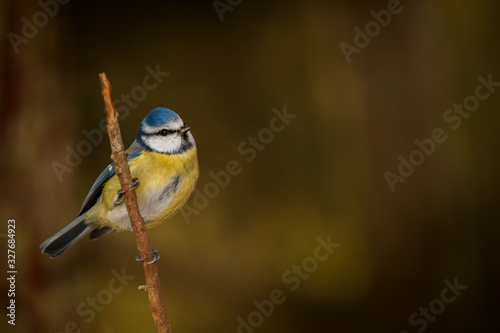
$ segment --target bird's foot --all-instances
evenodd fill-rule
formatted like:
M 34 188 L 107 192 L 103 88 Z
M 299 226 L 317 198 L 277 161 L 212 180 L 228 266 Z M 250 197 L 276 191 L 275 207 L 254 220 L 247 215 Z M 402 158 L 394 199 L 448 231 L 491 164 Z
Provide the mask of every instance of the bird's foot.
M 114 198 L 113 201 L 113 205 L 116 206 L 121 205 L 119 204 L 123 203 L 124 198 L 124 194 L 127 190 L 118 189 L 117 194 Z M 134 190 L 138 188 L 140 184 L 140 182 L 138 182 L 138 178 L 132 178 L 132 182 L 130 186 L 129 185 L 129 189 L 134 189 Z
M 125 191 L 121 190 L 121 189 L 117 191 L 117 195 L 113 198 L 113 206 L 115 207 L 123 203 L 124 199 L 124 195 Z
M 148 262 L 148 264 L 152 264 L 159 260 L 160 259 L 160 255 L 158 254 L 158 250 L 156 249 L 152 249 L 153 258 L 152 261 Z M 145 261 L 147 259 L 139 257 L 141 256 L 140 255 L 139 253 L 135 258 L 136 261 L 141 262 Z
M 140 184 L 140 181 L 139 183 L 138 178 L 132 178 L 132 182 L 130 186 L 130 189 L 134 189 L 134 190 L 138 188 Z

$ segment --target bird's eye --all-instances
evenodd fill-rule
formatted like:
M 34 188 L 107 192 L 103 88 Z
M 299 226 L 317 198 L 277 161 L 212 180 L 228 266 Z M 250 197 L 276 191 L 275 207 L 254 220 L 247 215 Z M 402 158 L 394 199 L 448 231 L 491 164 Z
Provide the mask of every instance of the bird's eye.
M 166 136 L 173 133 L 174 131 L 169 130 L 165 129 L 162 129 L 162 130 L 157 133 L 163 136 Z

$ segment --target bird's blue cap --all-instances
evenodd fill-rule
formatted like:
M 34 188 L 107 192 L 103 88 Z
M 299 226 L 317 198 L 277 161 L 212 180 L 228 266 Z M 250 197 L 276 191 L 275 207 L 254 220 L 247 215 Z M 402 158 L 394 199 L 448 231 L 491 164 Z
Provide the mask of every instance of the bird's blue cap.
M 180 117 L 173 111 L 169 109 L 161 107 L 158 107 L 154 109 L 145 117 L 144 121 L 146 125 L 153 126 L 153 127 L 158 126 L 180 119 Z

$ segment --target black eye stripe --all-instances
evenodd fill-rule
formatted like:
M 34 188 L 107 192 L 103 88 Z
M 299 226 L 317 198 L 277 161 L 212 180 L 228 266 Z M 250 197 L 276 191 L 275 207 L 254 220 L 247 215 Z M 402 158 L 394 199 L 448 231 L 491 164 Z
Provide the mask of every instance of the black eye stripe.
M 177 132 L 179 131 L 171 130 L 163 129 L 159 131 L 158 130 L 157 134 L 162 136 L 166 136 L 170 134 L 172 134 Z

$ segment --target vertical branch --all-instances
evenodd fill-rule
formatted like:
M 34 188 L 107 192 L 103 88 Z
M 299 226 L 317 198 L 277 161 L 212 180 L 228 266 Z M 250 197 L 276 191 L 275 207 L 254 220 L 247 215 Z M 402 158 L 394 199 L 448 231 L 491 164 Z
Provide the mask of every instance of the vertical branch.
M 125 191 L 124 197 L 126 206 L 135 235 L 140 257 L 145 259 L 143 266 L 145 274 L 146 288 L 152 313 L 158 332 L 165 333 L 171 333 L 170 323 L 165 310 L 157 267 L 155 263 L 147 264 L 153 260 L 153 254 L 143 218 L 140 214 L 135 191 L 132 187 L 132 179 L 129 167 L 127 161 L 127 155 L 124 151 L 124 147 L 118 122 L 118 114 L 113 106 L 111 92 L 111 86 L 107 78 L 105 73 L 99 74 L 104 101 L 107 120 L 107 128 L 109 136 L 112 153 L 111 157 L 115 167 L 115 172 L 118 176 L 121 185 L 121 189 Z

